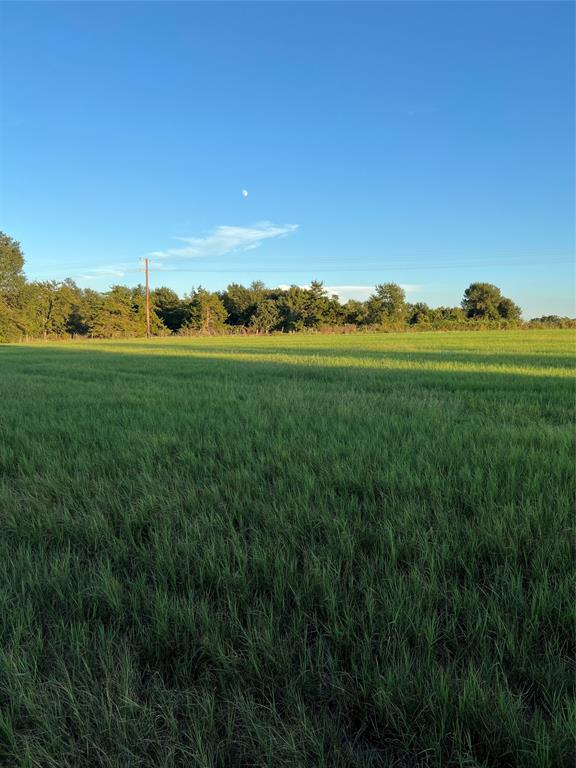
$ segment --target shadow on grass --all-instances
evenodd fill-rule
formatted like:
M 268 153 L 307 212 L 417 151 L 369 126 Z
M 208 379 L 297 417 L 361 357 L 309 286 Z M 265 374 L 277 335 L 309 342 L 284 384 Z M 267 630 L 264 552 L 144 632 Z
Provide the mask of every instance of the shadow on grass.
M 159 345 L 150 346 L 130 344 L 130 352 L 118 347 L 99 346 L 94 348 L 64 346 L 38 347 L 11 346 L 0 350 L 0 359 L 4 373 L 38 379 L 80 380 L 106 383 L 106 379 L 122 376 L 162 384 L 184 380 L 219 379 L 225 382 L 255 377 L 262 380 L 294 379 L 339 382 L 349 388 L 368 386 L 370 390 L 393 386 L 445 388 L 451 390 L 464 388 L 478 390 L 505 387 L 528 393 L 533 388 L 574 392 L 574 381 L 568 361 L 556 366 L 541 362 L 534 366 L 534 357 L 497 355 L 389 352 L 372 354 L 360 351 L 344 355 L 338 352 L 314 349 L 270 351 L 254 348 L 244 348 L 237 353 L 216 346 L 197 348 L 183 353 L 166 344 L 167 352 L 157 352 Z M 362 359 L 377 360 L 376 364 L 362 366 Z M 354 362 L 347 364 L 342 362 L 344 356 Z
M 98 341 L 91 347 L 84 341 L 75 346 L 76 342 L 64 343 L 44 349 L 38 345 L 27 347 L 22 345 L 0 348 L 0 357 L 16 350 L 19 355 L 57 354 L 70 353 L 112 354 L 130 357 L 141 354 L 148 358 L 159 356 L 163 357 L 221 359 L 237 360 L 248 357 L 260 362 L 279 363 L 278 358 L 309 358 L 313 360 L 339 360 L 346 359 L 354 362 L 369 361 L 377 363 L 386 363 L 386 368 L 394 368 L 389 364 L 394 361 L 411 364 L 423 363 L 427 366 L 436 363 L 443 365 L 456 364 L 460 366 L 468 364 L 475 367 L 474 373 L 478 373 L 478 366 L 489 366 L 491 371 L 509 366 L 522 368 L 553 369 L 563 374 L 576 373 L 576 361 L 573 356 L 541 353 L 528 354 L 524 353 L 515 354 L 495 352 L 491 353 L 472 351 L 453 350 L 448 346 L 443 350 L 434 351 L 422 350 L 398 351 L 384 348 L 380 350 L 361 348 L 353 349 L 336 346 L 263 346 L 245 343 L 241 336 L 236 346 L 227 338 L 223 344 L 205 343 L 205 339 L 186 343 L 181 340 L 168 342 L 156 340 L 148 341 L 114 340 Z
M 13 406 L 14 438 L 27 411 L 27 423 L 12 454 L 5 453 L 5 501 L 19 505 L 2 559 L 7 569 L 6 605 L 20 606 L 11 656 L 20 660 L 3 687 L 16 712 L 8 759 L 15 755 L 21 743 L 34 746 L 34 765 L 85 764 L 79 733 L 89 733 L 96 750 L 117 750 L 119 766 L 129 752 L 140 765 L 159 764 L 156 755 L 189 744 L 189 733 L 203 727 L 202 709 L 193 709 L 179 732 L 157 727 L 184 717 L 191 693 L 215 706 L 202 733 L 206 745 L 219 744 L 230 722 L 243 739 L 256 733 L 269 766 L 280 762 L 272 738 L 286 718 L 297 743 L 316 722 L 319 749 L 308 763 L 293 749 L 290 765 L 334 764 L 344 748 L 348 750 L 338 766 L 432 765 L 420 755 L 437 754 L 436 764 L 510 766 L 508 743 L 515 737 L 534 767 L 538 764 L 537 738 L 547 745 L 568 738 L 561 711 L 570 679 L 557 649 L 566 647 L 564 575 L 569 569 L 557 504 L 570 479 L 570 456 L 552 432 L 542 430 L 541 454 L 526 454 L 535 416 L 568 430 L 573 406 L 573 381 L 541 372 L 533 375 L 502 370 L 406 368 L 348 365 L 333 351 L 287 350 L 290 359 L 261 351 L 243 356 L 198 348 L 191 354 L 157 354 L 143 343 L 138 347 L 13 347 L 0 350 L 0 412 Z M 453 392 L 473 405 L 453 418 L 441 408 Z M 522 419 L 526 431 L 499 430 L 505 420 Z M 329 748 L 324 722 L 334 723 L 339 739 Z M 515 720 L 505 719 L 493 701 L 513 707 Z M 445 516 L 436 533 L 428 503 Z M 271 405 L 273 418 L 259 423 L 260 404 Z M 480 433 L 466 418 L 481 406 Z M 402 403 L 387 403 L 387 392 L 407 395 Z M 334 401 L 351 409 L 347 420 L 334 410 Z M 394 406 L 402 431 L 389 431 Z M 268 430 L 282 412 L 286 415 L 277 434 Z M 379 393 L 362 408 L 356 407 L 365 393 Z M 247 421 L 235 418 L 250 399 Z M 373 697 L 386 680 L 386 700 Z M 239 720 L 240 704 L 254 717 Z M 439 417 L 426 420 L 426 402 Z M 463 733 L 461 746 L 452 744 L 453 733 Z M 159 404 L 171 415 L 164 427 Z M 560 520 L 568 518 L 568 496 Z M 214 425 L 210 441 L 201 438 Z M 397 452 L 402 440 L 409 453 Z

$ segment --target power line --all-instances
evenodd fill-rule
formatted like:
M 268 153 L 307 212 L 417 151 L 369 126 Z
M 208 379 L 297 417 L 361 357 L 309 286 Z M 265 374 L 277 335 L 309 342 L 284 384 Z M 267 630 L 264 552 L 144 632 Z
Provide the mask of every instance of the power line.
M 572 259 L 576 256 L 563 253 L 527 254 L 494 253 L 489 255 L 476 257 L 482 259 L 487 258 L 491 260 L 518 260 L 523 261 L 533 259 L 544 261 L 551 259 Z M 79 265 L 78 262 L 56 262 L 52 261 L 52 267 L 59 268 L 69 267 L 77 269 L 90 269 L 107 268 L 114 269 L 114 267 L 102 263 L 87 265 Z M 237 258 L 229 253 L 222 256 L 205 256 L 191 257 L 175 259 L 181 261 L 195 261 L 231 258 Z M 407 260 L 420 259 L 429 259 L 430 255 L 423 252 L 413 252 L 399 257 Z M 318 255 L 313 258 L 320 261 L 337 261 L 340 260 L 332 255 Z M 127 264 L 134 261 L 134 257 L 116 261 L 117 265 Z M 154 258 L 161 262 L 161 257 L 152 257 L 148 256 L 153 262 Z M 142 262 L 145 257 L 139 258 Z
M 173 268 L 165 268 L 157 269 L 157 274 L 188 273 L 247 273 L 252 272 L 269 273 L 304 272 L 308 273 L 319 270 L 350 273 L 369 272 L 391 270 L 397 271 L 412 270 L 461 269 L 495 266 L 515 266 L 511 264 L 503 264 L 499 262 L 483 262 L 479 263 L 457 264 L 427 265 L 400 265 L 380 264 L 367 267 L 345 268 L 337 266 L 322 265 L 314 266 L 309 265 L 300 267 L 292 265 L 281 269 L 272 269 L 256 265 L 238 269 L 221 269 Z M 556 261 L 536 262 L 525 262 L 517 265 L 522 267 L 558 264 L 572 264 L 572 260 L 560 260 Z M 136 270 L 126 270 L 127 273 Z
M 270 272 L 280 272 L 304 270 L 309 271 L 317 269 L 329 269 L 340 272 L 364 272 L 389 269 L 398 270 L 460 269 L 489 266 L 498 266 L 502 267 L 521 266 L 519 267 L 565 264 L 575 264 L 573 259 L 553 259 L 544 261 L 540 260 L 536 261 L 525 260 L 516 262 L 488 261 L 461 263 L 433 264 L 419 264 L 377 263 L 362 267 L 342 267 L 334 262 L 321 263 L 314 265 L 290 265 L 281 269 L 264 267 L 258 264 L 248 265 L 244 268 L 212 268 L 180 267 L 171 268 L 162 267 L 156 269 L 160 273 L 185 272 L 247 272 L 251 271 Z M 49 271 L 44 269 L 40 272 L 34 270 L 35 274 L 52 274 L 64 267 L 58 266 Z M 119 277 L 123 276 L 112 273 L 112 267 L 110 274 L 103 272 L 90 277 Z M 102 269 L 95 267 L 76 267 L 73 271 L 89 271 L 93 269 Z M 119 270 L 124 274 L 143 271 L 135 268 Z

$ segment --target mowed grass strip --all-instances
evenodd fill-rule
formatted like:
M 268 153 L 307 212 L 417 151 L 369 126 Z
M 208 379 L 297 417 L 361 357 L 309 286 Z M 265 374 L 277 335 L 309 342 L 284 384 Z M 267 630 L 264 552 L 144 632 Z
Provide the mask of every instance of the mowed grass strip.
M 574 438 L 574 333 L 569 331 L 170 339 L 5 346 L 0 353 L 0 765 L 50 768 L 160 766 L 364 767 L 381 766 L 518 766 L 554 768 L 573 764 L 573 566 Z

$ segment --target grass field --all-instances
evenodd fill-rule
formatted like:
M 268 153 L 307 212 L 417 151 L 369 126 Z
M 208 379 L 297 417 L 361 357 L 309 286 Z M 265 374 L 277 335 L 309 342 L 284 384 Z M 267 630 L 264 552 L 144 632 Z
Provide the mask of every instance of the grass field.
M 157 766 L 339 768 L 440 766 L 560 768 L 573 765 L 572 509 L 574 500 L 574 333 L 568 331 L 173 339 L 4 346 L 0 351 L 0 765 L 57 768 Z

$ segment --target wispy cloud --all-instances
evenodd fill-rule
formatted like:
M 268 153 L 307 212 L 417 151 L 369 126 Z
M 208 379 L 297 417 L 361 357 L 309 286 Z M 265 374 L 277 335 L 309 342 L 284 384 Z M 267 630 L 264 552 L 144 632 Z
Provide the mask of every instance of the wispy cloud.
M 161 251 L 150 252 L 151 257 L 165 260 L 173 258 L 186 259 L 209 257 L 216 257 L 256 249 L 266 240 L 282 238 L 297 230 L 298 224 L 279 225 L 264 221 L 247 227 L 223 225 L 217 227 L 211 232 L 202 237 L 174 238 L 183 243 L 182 246 Z
M 283 238 L 299 229 L 297 224 L 278 225 L 268 221 L 262 221 L 250 226 L 243 227 L 239 226 L 221 225 L 201 237 L 179 237 L 173 238 L 184 244 L 179 247 L 150 252 L 147 256 L 151 259 L 150 267 L 157 271 L 170 271 L 174 269 L 170 261 L 222 256 L 256 249 L 267 240 Z M 80 280 L 89 281 L 102 280 L 106 278 L 120 278 L 131 272 L 138 271 L 133 264 L 120 263 L 91 269 L 78 276 Z
M 326 289 L 330 295 L 336 295 L 342 301 L 347 301 L 348 299 L 365 300 L 374 290 L 374 286 L 354 285 L 338 285 L 334 286 L 326 286 Z
M 356 285 L 340 285 L 330 286 L 324 285 L 325 290 L 330 296 L 335 295 L 341 300 L 345 301 L 351 298 L 362 300 L 368 297 L 374 290 L 374 286 Z M 288 290 L 291 286 L 287 284 L 283 284 L 278 286 L 281 290 Z M 311 284 L 303 284 L 298 286 L 303 289 L 308 289 Z
M 123 277 L 126 273 L 125 265 L 119 265 L 112 267 L 95 268 L 86 274 L 79 275 L 80 279 L 87 280 L 95 280 L 107 277 Z
M 349 299 L 364 300 L 374 293 L 375 285 L 334 285 L 330 286 L 326 285 L 325 289 L 329 295 L 336 295 L 340 300 L 345 302 Z M 407 295 L 421 290 L 424 286 L 417 284 L 400 284 Z M 286 290 L 291 286 L 288 285 L 280 285 L 279 288 Z M 302 288 L 310 288 L 309 284 L 299 286 Z

